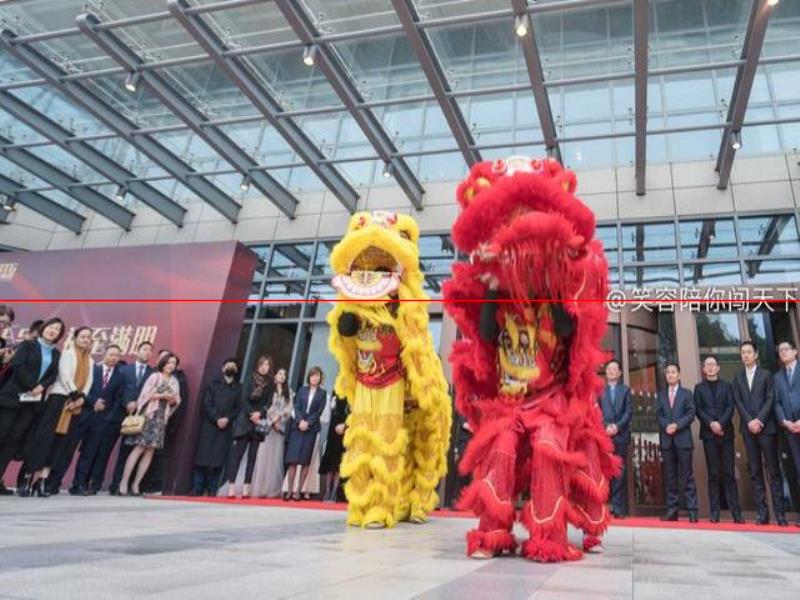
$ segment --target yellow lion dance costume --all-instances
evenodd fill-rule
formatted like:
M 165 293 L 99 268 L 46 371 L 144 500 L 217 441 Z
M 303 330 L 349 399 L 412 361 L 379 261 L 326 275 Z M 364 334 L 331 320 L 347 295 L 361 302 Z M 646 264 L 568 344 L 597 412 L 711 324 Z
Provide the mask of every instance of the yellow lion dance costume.
M 337 291 L 337 303 L 326 318 L 331 327 L 329 346 L 340 366 L 335 386 L 337 396 L 347 398 L 351 409 L 344 438 L 345 453 L 341 465 L 341 476 L 347 479 L 344 490 L 348 500 L 348 524 L 373 528 L 393 527 L 398 521 L 424 522 L 439 500 L 435 489 L 446 472 L 451 420 L 451 403 L 441 364 L 428 329 L 428 298 L 423 290 L 423 276 L 419 268 L 418 227 L 412 217 L 384 212 L 356 213 L 350 220 L 347 233 L 332 251 L 333 285 Z

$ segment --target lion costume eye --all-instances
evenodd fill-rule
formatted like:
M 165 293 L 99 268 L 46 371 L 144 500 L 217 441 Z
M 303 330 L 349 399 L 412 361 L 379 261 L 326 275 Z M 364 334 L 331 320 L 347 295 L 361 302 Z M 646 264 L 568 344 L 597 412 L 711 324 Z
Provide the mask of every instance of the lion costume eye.
M 484 188 L 488 188 L 492 185 L 490 180 L 484 177 L 478 177 L 472 185 L 465 190 L 464 195 L 464 199 L 468 204 L 472 201 L 474 197 L 480 190 Z
M 400 236 L 407 240 L 409 240 L 411 239 L 410 235 L 407 231 L 403 230 L 399 230 L 398 232 Z

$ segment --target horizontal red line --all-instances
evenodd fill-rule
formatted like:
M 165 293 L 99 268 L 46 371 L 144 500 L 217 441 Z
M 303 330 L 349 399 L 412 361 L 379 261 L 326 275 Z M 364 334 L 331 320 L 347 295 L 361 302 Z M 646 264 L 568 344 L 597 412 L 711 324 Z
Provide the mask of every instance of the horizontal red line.
M 93 298 L 14 298 L 8 299 L 0 298 L 0 304 L 27 303 L 146 303 L 185 303 L 260 304 L 320 304 L 341 302 L 346 303 L 367 303 L 371 302 L 382 303 L 423 302 L 443 304 L 463 304 L 493 302 L 498 304 L 515 303 L 553 303 L 553 299 L 520 299 L 506 298 L 490 300 L 478 298 L 454 299 L 410 299 L 364 300 L 327 298 L 311 299 L 263 299 L 259 300 L 245 299 L 191 298 L 123 298 L 115 299 Z M 737 299 L 722 298 L 716 299 L 589 299 L 573 300 L 578 303 L 644 304 L 723 304 L 800 303 L 800 299 L 793 298 Z

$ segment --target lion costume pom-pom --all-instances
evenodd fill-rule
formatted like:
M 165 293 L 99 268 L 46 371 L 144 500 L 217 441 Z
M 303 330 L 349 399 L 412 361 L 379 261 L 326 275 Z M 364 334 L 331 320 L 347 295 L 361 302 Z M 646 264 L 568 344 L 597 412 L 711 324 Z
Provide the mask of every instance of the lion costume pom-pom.
M 576 176 L 552 159 L 513 158 L 476 164 L 456 192 L 461 211 L 452 231 L 454 243 L 470 260 L 454 265 L 453 278 L 444 285 L 445 304 L 463 334 L 450 353 L 458 407 L 475 433 L 460 464 L 460 470 L 474 478 L 459 500 L 462 508 L 474 511 L 480 520 L 477 528 L 467 534 L 467 553 L 482 558 L 516 550 L 517 543 L 510 531 L 518 519 L 531 534 L 522 545 L 522 555 L 536 561 L 576 560 L 583 552 L 567 541 L 567 522 L 584 530 L 584 548 L 596 547 L 608 521 L 605 505 L 610 479 L 619 468 L 595 402 L 601 383 L 596 373 L 604 358 L 601 343 L 606 325 L 607 265 L 600 243 L 594 239 L 595 215 L 575 196 Z M 517 513 L 517 503 L 524 489 L 531 497 Z

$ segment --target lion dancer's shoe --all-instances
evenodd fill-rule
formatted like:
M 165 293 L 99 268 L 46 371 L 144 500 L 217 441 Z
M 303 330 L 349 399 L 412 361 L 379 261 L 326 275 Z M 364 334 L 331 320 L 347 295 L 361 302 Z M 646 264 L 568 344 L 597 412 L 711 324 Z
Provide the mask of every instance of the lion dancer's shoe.
M 489 558 L 506 553 L 515 553 L 518 544 L 511 531 L 515 520 L 514 493 L 517 449 L 520 439 L 520 432 L 512 428 L 497 433 L 493 440 L 473 439 L 475 445 L 468 450 L 463 467 L 468 468 L 471 457 L 481 454 L 482 442 L 491 444 L 477 471 L 481 476 L 473 481 L 465 490 L 459 502 L 459 509 L 473 511 L 479 518 L 478 528 L 467 532 L 467 555 L 472 558 Z
M 569 543 L 567 532 L 567 514 L 569 506 L 567 495 L 567 477 L 570 469 L 583 458 L 566 451 L 568 429 L 559 425 L 551 418 L 540 423 L 530 435 L 532 451 L 531 478 L 531 498 L 536 499 L 525 503 L 520 515 L 520 520 L 530 534 L 530 538 L 523 543 L 521 551 L 523 557 L 539 562 L 555 562 L 581 560 L 582 552 Z

